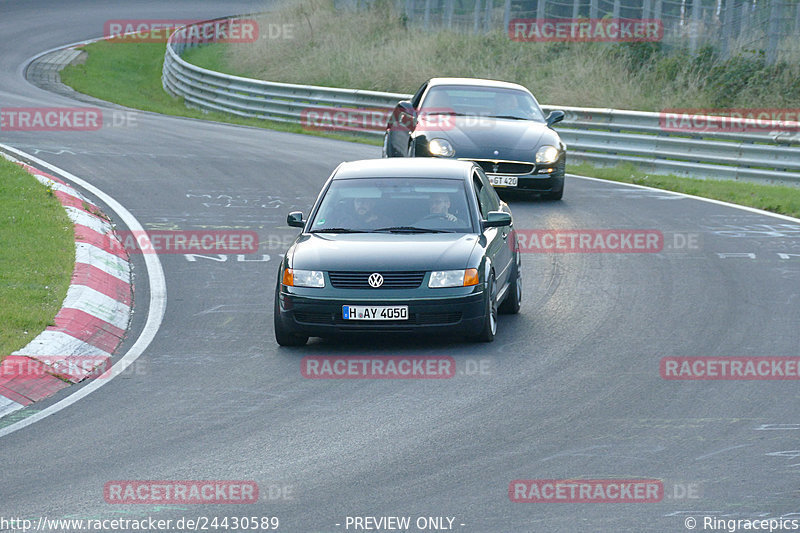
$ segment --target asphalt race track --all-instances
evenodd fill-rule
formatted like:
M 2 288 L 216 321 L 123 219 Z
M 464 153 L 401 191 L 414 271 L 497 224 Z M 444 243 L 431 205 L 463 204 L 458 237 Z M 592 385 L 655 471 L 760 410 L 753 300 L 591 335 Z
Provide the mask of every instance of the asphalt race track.
M 259 232 L 259 254 L 217 260 L 173 254 L 159 256 L 166 278 L 168 308 L 156 337 L 132 368 L 74 404 L 0 439 L 0 518 L 145 518 L 277 516 L 283 532 L 355 531 L 347 516 L 455 517 L 452 530 L 469 532 L 686 531 L 685 518 L 694 517 L 701 532 L 704 518 L 800 518 L 800 396 L 796 381 L 664 380 L 658 371 L 661 358 L 671 356 L 799 356 L 800 335 L 800 223 L 664 192 L 569 177 L 563 202 L 531 202 L 510 198 L 517 229 L 649 229 L 664 233 L 664 249 L 658 253 L 524 253 L 524 299 L 521 315 L 501 317 L 494 344 L 470 344 L 459 339 L 370 337 L 312 342 L 300 349 L 278 349 L 272 333 L 272 302 L 278 260 L 294 231 L 284 224 L 289 210 L 308 211 L 325 179 L 340 161 L 380 156 L 380 147 L 135 112 L 135 123 L 88 132 L 0 132 L 0 140 L 88 181 L 124 205 L 146 229 L 241 229 Z M 27 60 L 44 50 L 101 35 L 106 19 L 205 18 L 259 10 L 263 4 L 243 1 L 0 1 L 0 107 L 86 105 L 33 87 L 22 76 Z M 103 485 L 112 480 L 255 480 L 261 489 L 259 502 L 249 505 L 122 505 L 105 503 Z M 457 374 L 445 380 L 313 380 L 302 377 L 299 364 L 305 355 L 365 355 L 452 356 Z M 662 479 L 664 496 L 658 503 L 517 503 L 509 500 L 509 482 L 518 479 L 581 479 Z M 136 341 L 148 313 L 147 274 L 141 256 L 134 257 L 136 305 L 132 329 L 120 355 Z M 51 400 L 31 405 L 26 414 L 38 412 L 81 388 L 70 386 Z

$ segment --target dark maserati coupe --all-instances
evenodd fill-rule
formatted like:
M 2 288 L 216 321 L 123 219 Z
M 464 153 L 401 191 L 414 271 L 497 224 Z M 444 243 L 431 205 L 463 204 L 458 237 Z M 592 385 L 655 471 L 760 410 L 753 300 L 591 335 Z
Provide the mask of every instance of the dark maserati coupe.
M 513 189 L 555 200 L 562 199 L 565 178 L 566 146 L 551 126 L 564 118 L 564 111 L 553 111 L 546 117 L 533 95 L 522 85 L 491 80 L 464 78 L 434 78 L 423 84 L 410 101 L 402 101 L 397 104 L 388 122 L 384 139 L 383 157 L 431 157 L 470 160 L 480 165 L 495 187 Z
M 472 162 L 428 159 L 387 160 L 379 159 L 342 163 L 327 180 L 307 220 L 300 211 L 288 214 L 287 224 L 303 229 L 286 253 L 279 267 L 274 302 L 274 327 L 277 342 L 282 345 L 304 345 L 310 336 L 324 337 L 349 332 L 409 331 L 454 332 L 485 343 L 495 339 L 498 312 L 518 313 L 522 295 L 520 262 L 510 210 L 498 197 L 481 168 Z

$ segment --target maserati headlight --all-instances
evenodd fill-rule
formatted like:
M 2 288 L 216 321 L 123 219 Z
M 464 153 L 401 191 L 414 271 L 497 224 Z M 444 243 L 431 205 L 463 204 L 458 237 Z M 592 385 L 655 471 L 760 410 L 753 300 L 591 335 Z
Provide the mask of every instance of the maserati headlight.
M 441 288 L 467 286 L 477 285 L 479 281 L 477 269 L 441 271 L 437 271 L 431 272 L 428 284 L 428 288 Z
M 444 139 L 439 138 L 435 138 L 430 140 L 428 144 L 429 151 L 432 155 L 440 157 L 452 157 L 456 154 L 450 142 Z
M 554 163 L 558 160 L 559 152 L 557 148 L 553 146 L 548 145 L 544 145 L 538 149 L 535 159 L 536 163 L 545 164 L 549 165 Z
M 323 288 L 325 287 L 324 274 L 320 271 L 313 271 L 292 269 L 286 268 L 283 273 L 282 281 L 284 286 Z

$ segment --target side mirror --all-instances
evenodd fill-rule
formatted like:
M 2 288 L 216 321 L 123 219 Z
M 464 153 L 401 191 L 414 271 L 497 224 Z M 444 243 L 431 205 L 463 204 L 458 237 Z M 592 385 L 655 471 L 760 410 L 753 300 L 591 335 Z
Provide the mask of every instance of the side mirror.
M 404 100 L 406 101 L 400 101 L 397 106 L 401 113 L 406 114 L 414 118 L 417 114 L 416 110 L 413 106 L 410 101 Z
M 291 227 L 297 227 L 302 228 L 306 225 L 303 219 L 303 213 L 299 211 L 295 211 L 288 214 L 287 219 L 287 224 Z
M 483 228 L 491 227 L 495 227 L 510 226 L 512 222 L 512 218 L 510 214 L 502 211 L 492 211 L 487 214 L 487 219 L 482 221 Z
M 550 127 L 554 124 L 562 121 L 565 117 L 565 113 L 560 110 L 555 110 L 550 112 L 546 118 L 546 122 L 548 127 Z

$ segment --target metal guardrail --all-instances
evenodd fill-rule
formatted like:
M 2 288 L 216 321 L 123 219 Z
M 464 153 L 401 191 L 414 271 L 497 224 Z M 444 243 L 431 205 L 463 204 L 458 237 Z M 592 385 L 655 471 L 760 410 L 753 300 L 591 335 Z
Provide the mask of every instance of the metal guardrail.
M 603 166 L 627 161 L 648 172 L 720 179 L 730 179 L 800 185 L 800 129 L 786 130 L 785 124 L 775 123 L 774 131 L 742 132 L 667 131 L 662 125 L 662 114 L 656 113 L 608 109 L 542 106 L 546 112 L 556 109 L 565 110 L 566 118 L 556 129 L 569 148 L 569 161 L 584 161 Z M 382 137 L 388 115 L 399 100 L 409 99 L 412 95 L 270 82 L 223 74 L 193 65 L 180 58 L 185 49 L 209 42 L 198 32 L 187 31 L 192 25 L 177 30 L 168 40 L 162 76 L 163 87 L 171 95 L 184 98 L 186 105 L 206 110 L 297 124 L 316 129 L 311 118 L 329 111 L 328 120 L 336 114 L 345 122 L 335 129 Z M 224 24 L 227 17 L 201 23 L 213 22 Z

